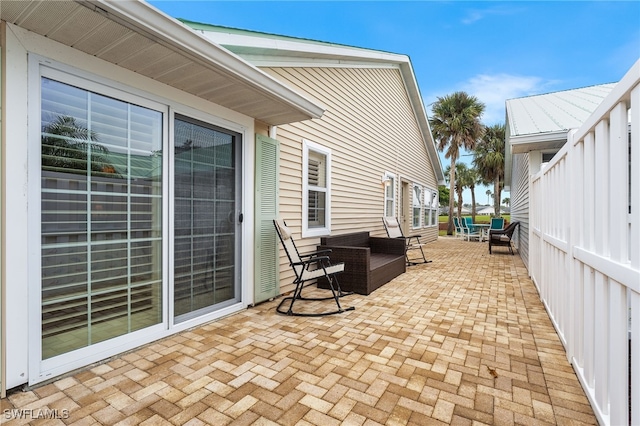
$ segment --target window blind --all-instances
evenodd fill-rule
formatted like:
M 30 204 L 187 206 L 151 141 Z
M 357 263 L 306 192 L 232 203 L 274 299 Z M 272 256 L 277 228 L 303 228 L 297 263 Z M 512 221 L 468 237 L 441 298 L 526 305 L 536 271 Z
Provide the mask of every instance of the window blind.
M 236 191 L 234 158 L 235 152 L 234 148 L 235 136 L 201 122 L 183 117 L 175 119 L 174 240 L 174 314 L 178 322 L 213 309 L 214 305 L 235 300 L 235 232 Z
M 44 359 L 156 324 L 161 321 L 162 223 L 162 166 L 161 158 L 162 113 L 43 77 L 41 83 L 41 258 L 42 300 L 42 350 Z

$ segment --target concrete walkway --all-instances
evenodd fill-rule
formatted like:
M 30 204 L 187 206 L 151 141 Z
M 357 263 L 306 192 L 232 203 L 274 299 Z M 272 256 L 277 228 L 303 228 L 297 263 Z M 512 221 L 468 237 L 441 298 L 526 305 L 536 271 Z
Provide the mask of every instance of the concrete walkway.
M 356 310 L 324 318 L 287 317 L 274 313 L 277 301 L 266 303 L 229 317 L 165 339 L 30 391 L 15 391 L 2 401 L 2 425 L 32 424 L 213 425 L 342 425 L 429 425 L 596 424 L 596 420 L 520 257 L 499 249 L 489 256 L 486 243 L 465 242 L 444 236 L 427 247 L 431 264 L 410 267 L 407 272 L 368 296 L 352 295 L 341 300 Z M 42 413 L 58 419 L 14 419 L 11 413 L 35 416 Z

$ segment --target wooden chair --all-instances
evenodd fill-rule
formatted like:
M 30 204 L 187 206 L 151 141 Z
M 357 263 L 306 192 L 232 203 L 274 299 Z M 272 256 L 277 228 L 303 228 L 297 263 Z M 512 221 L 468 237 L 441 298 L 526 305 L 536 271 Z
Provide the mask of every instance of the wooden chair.
M 432 260 L 427 260 L 423 248 L 426 244 L 420 242 L 421 235 L 412 235 L 405 238 L 398 220 L 396 217 L 383 217 L 383 223 L 386 231 L 389 238 L 401 238 L 405 240 L 405 256 L 407 265 L 414 265 L 426 263 L 430 263 Z M 409 253 L 412 249 L 415 253 L 419 249 L 420 253 L 419 257 L 409 258 Z
M 331 264 L 328 254 L 332 250 L 323 250 L 301 255 L 298 251 L 292 236 L 292 232 L 281 219 L 274 219 L 274 225 L 296 277 L 294 281 L 295 289 L 292 296 L 284 297 L 276 309 L 278 313 L 295 316 L 322 316 L 336 314 L 355 309 L 354 307 L 342 308 L 339 298 L 353 293 L 342 292 L 336 274 L 344 271 L 345 263 Z M 332 300 L 336 301 L 337 309 L 318 313 L 302 313 L 293 311 L 294 304 L 297 300 L 316 301 Z M 305 282 L 324 277 L 328 282 L 332 295 L 327 297 L 303 297 L 302 292 Z M 283 307 L 288 301 L 288 308 Z
M 515 229 L 519 225 L 520 221 L 514 221 L 506 228 L 502 230 L 489 230 L 489 251 L 492 255 L 492 246 L 504 246 L 508 247 L 511 254 L 514 254 L 512 246 L 512 239 Z

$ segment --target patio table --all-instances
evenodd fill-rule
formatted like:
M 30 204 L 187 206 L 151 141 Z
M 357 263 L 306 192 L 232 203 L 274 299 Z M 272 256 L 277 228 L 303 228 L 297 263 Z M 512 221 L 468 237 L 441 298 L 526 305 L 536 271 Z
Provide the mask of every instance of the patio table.
M 488 240 L 488 233 L 490 226 L 490 224 L 473 224 L 472 226 L 480 230 L 480 236 L 479 241 L 482 242 L 485 240 L 489 241 Z

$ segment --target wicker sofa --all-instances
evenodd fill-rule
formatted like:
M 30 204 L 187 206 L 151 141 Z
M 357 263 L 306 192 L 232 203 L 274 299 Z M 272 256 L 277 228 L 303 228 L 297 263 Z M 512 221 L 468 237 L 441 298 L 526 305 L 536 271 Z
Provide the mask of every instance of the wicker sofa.
M 370 237 L 369 232 L 353 233 L 321 238 L 321 244 L 317 250 L 331 249 L 330 258 L 332 263 L 344 262 L 345 266 L 344 272 L 338 275 L 339 282 L 343 291 L 352 291 L 359 294 L 367 295 L 406 271 L 405 246 L 405 239 Z M 327 280 L 318 280 L 318 288 L 328 288 Z

